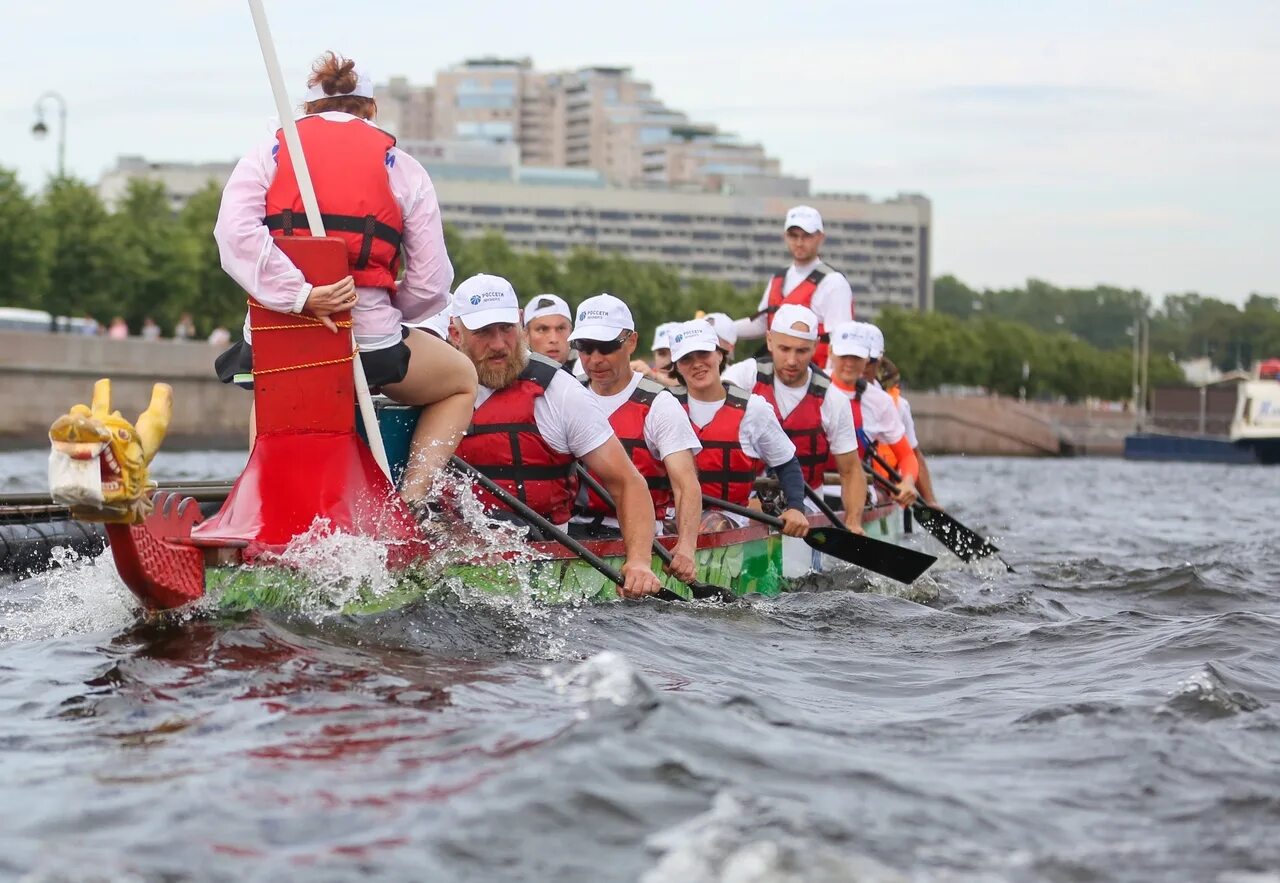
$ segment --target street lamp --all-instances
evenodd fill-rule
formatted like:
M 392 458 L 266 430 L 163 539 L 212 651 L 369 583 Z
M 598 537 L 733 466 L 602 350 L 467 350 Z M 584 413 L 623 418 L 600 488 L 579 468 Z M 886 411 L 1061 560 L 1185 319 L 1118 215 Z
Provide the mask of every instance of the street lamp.
M 44 138 L 48 133 L 48 127 L 44 120 L 44 105 L 47 100 L 53 100 L 58 105 L 59 132 L 57 160 L 58 178 L 65 177 L 66 117 L 67 112 L 65 99 L 58 93 L 53 91 L 48 91 L 40 96 L 35 103 L 36 121 L 32 128 L 32 135 L 38 139 Z

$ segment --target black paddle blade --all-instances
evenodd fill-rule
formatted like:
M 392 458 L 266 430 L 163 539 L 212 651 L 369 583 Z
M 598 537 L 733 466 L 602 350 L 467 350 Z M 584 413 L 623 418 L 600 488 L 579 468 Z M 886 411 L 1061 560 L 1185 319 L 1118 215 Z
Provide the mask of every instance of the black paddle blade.
M 916 520 L 922 527 L 962 560 L 967 562 L 992 556 L 998 553 L 999 549 L 979 534 L 965 526 L 947 513 L 921 504 L 911 507 Z
M 825 554 L 856 565 L 904 584 L 910 584 L 923 573 L 937 560 L 935 556 L 847 531 L 833 528 L 814 528 L 805 536 L 805 542 L 811 547 Z

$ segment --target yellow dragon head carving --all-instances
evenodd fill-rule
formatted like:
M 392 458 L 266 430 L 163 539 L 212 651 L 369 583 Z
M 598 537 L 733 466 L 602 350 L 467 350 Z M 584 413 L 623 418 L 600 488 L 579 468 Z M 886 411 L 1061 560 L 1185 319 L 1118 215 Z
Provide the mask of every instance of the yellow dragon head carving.
M 49 435 L 52 446 L 49 468 L 50 489 L 54 502 L 70 506 L 74 517 L 81 520 L 126 523 L 139 523 L 151 512 L 150 492 L 156 485 L 149 480 L 148 467 L 157 452 L 166 433 L 172 414 L 172 387 L 161 382 L 154 385 L 150 403 L 134 425 L 111 408 L 111 384 L 108 378 L 95 382 L 91 407 L 78 403 L 51 425 Z

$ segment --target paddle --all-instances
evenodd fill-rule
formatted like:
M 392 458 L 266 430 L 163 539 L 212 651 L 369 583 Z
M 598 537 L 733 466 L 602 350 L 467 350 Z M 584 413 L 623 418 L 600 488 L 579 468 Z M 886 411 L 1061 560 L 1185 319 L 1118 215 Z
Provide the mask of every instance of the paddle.
M 817 491 L 807 484 L 804 487 L 805 493 L 808 498 L 831 523 L 833 527 L 842 530 L 848 530 L 836 511 L 827 503 L 822 493 Z
M 620 573 L 580 543 L 472 466 L 455 455 L 450 458 L 451 465 L 475 481 L 514 512 L 538 528 L 546 535 L 554 539 L 584 560 L 621 589 L 625 581 Z M 664 588 L 654 595 L 660 599 L 685 601 L 681 596 Z
M 696 579 L 687 583 L 695 600 L 713 599 L 728 603 L 736 600 L 736 595 L 729 589 L 704 582 Z M 616 513 L 617 508 L 610 494 L 580 463 L 575 463 L 574 467 L 580 477 L 603 501 L 611 509 Z M 670 564 L 672 557 L 671 552 L 655 538 L 653 544 L 653 552 L 666 564 Z
M 930 567 L 936 560 L 934 556 L 850 532 L 844 529 L 819 528 L 811 528 L 803 540 L 811 547 L 831 556 L 903 583 L 910 584 Z M 784 524 L 781 519 L 751 508 L 703 494 L 704 505 L 725 510 L 778 529 Z
M 998 548 L 988 540 L 944 511 L 930 506 L 917 499 L 910 507 L 915 519 L 922 527 L 962 560 L 966 562 L 996 555 Z M 867 454 L 884 468 L 889 477 L 888 479 L 871 469 L 867 469 L 868 476 L 891 492 L 897 493 L 898 488 L 893 485 L 902 481 L 902 476 L 871 448 Z M 1000 559 L 1009 572 L 1014 572 L 1012 567 Z

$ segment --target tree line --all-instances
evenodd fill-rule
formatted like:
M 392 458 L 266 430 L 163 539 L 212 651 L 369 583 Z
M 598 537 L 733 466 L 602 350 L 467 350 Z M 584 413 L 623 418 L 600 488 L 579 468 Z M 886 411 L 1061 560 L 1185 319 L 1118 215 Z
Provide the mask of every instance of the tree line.
M 1256 294 L 1243 308 L 1194 294 L 1169 296 L 1158 308 L 1143 293 L 1102 286 L 1088 290 L 1060 289 L 1033 279 L 1023 289 L 978 291 L 947 275 L 935 281 L 935 314 L 885 310 L 878 318 L 906 384 L 920 390 L 950 384 L 976 386 L 1013 396 L 1023 387 L 1029 396 L 1125 398 L 1131 390 L 1130 329 L 1136 316 L 1146 315 L 1152 324 L 1152 384 L 1177 383 L 1181 376 L 1173 361 L 1207 353 L 1221 365 L 1280 353 L 1280 302 Z M 175 212 L 161 184 L 135 179 L 112 212 L 107 210 L 93 187 L 73 178 L 52 179 L 40 194 L 27 194 L 13 172 L 0 168 L 0 304 L 41 309 L 59 316 L 91 316 L 104 324 L 121 315 L 135 332 L 149 316 L 168 334 L 183 312 L 193 315 L 200 338 L 219 325 L 239 333 L 246 296 L 221 269 L 212 233 L 221 193 L 212 181 Z M 559 294 L 572 304 L 606 290 L 630 303 L 645 347 L 657 323 L 691 317 L 696 309 L 745 317 L 755 311 L 760 293 L 738 291 L 722 281 L 682 278 L 673 268 L 579 248 L 562 260 L 548 253 L 516 252 L 497 232 L 466 240 L 446 225 L 446 243 L 458 280 L 482 271 L 507 277 L 524 299 L 545 291 Z

